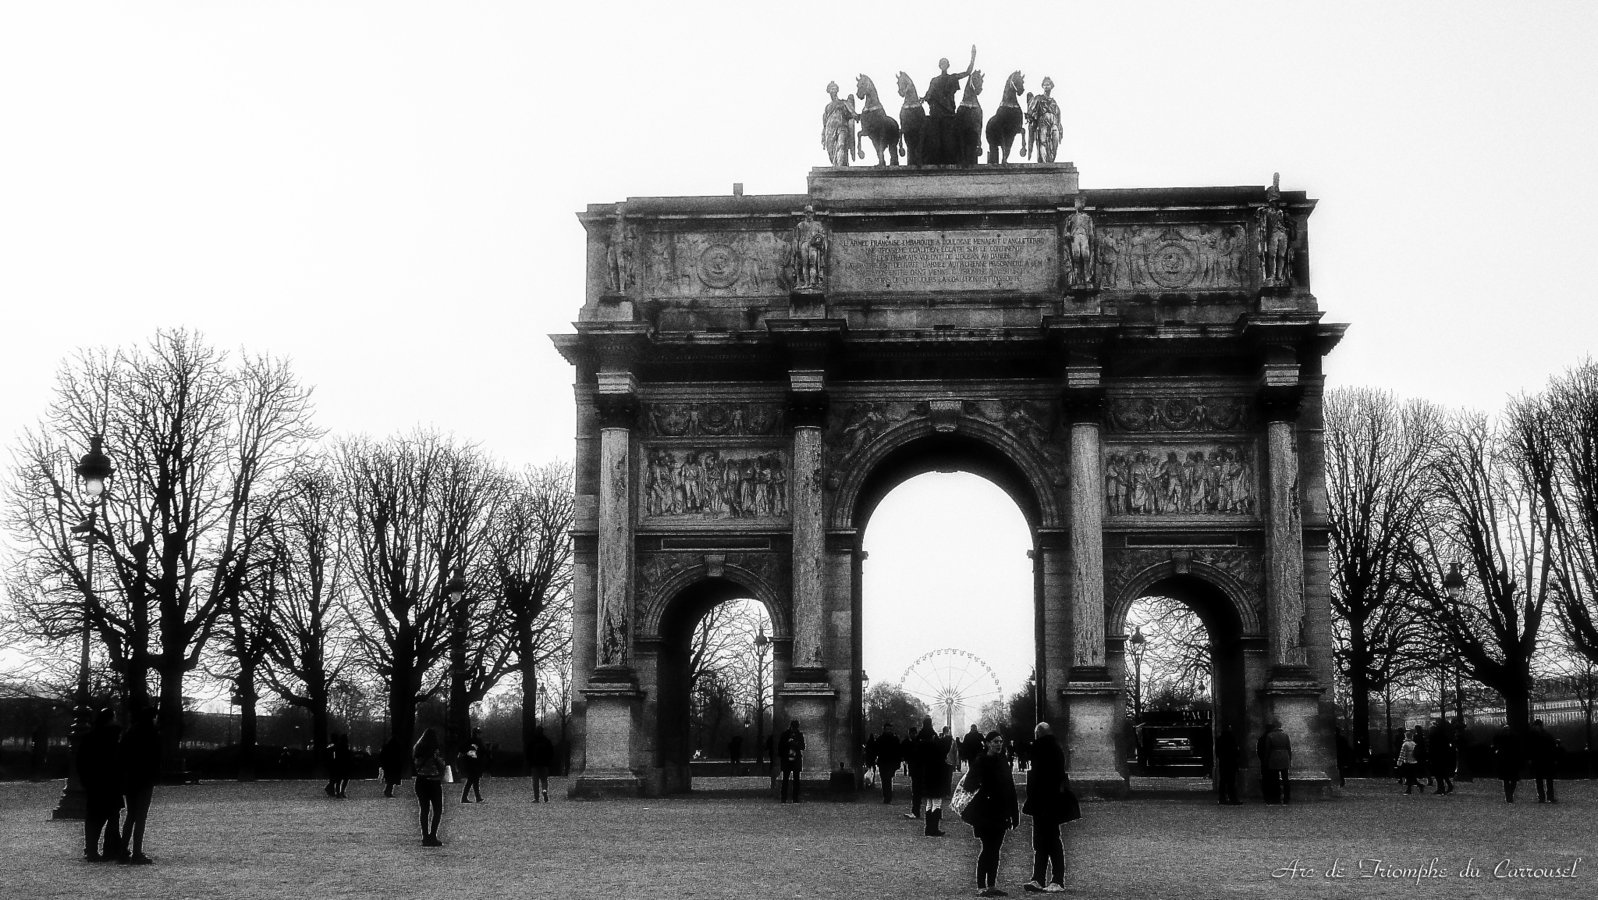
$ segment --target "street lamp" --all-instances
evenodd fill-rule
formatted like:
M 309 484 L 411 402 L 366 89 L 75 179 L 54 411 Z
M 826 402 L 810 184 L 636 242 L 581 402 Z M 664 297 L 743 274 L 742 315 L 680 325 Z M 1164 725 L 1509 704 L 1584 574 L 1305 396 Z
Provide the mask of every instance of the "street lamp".
M 756 706 L 755 704 L 757 734 L 755 747 L 757 761 L 762 760 L 765 748 L 764 726 L 765 698 L 766 683 L 765 678 L 765 661 L 771 642 L 764 632 L 764 627 L 762 622 L 757 628 L 757 634 L 753 641 L 757 660 L 756 679 Z M 767 760 L 765 764 L 772 762 Z
M 1458 601 L 1465 586 L 1465 581 L 1459 562 L 1451 562 L 1449 571 L 1445 576 L 1442 583 L 1444 590 L 1450 601 Z
M 94 595 L 94 557 L 97 513 L 108 481 L 113 473 L 111 461 L 103 451 L 103 437 L 99 434 L 93 434 L 90 451 L 81 457 L 74 470 L 89 500 L 90 512 L 85 520 L 70 530 L 87 544 L 85 565 L 78 679 L 74 704 L 74 719 L 69 736 L 72 758 L 69 762 L 68 778 L 57 806 L 52 811 L 52 819 L 84 819 L 86 815 L 86 801 L 76 762 L 80 745 L 89 728 L 91 713 L 89 706 L 89 675 Z
M 1147 640 L 1141 631 L 1141 627 L 1139 624 L 1135 629 L 1134 634 L 1127 640 L 1134 663 L 1134 721 L 1141 721 L 1141 665 Z

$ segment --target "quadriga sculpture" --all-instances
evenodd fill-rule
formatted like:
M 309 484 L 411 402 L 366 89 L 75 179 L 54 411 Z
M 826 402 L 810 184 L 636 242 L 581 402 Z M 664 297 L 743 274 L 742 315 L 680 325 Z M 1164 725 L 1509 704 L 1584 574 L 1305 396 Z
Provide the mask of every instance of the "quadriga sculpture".
M 987 161 L 989 165 L 1008 163 L 1012 147 L 1017 135 L 1022 135 L 1022 155 L 1026 156 L 1026 139 L 1024 135 L 1024 118 L 1019 99 L 1024 87 L 1024 75 L 1018 70 L 1011 73 L 1006 81 L 1000 105 L 995 114 L 987 123 L 985 132 L 989 147 Z
M 905 149 L 906 164 L 913 166 L 925 164 L 923 141 L 926 125 L 926 115 L 921 98 L 913 81 L 906 72 L 900 70 L 897 74 L 897 92 L 902 99 L 900 114 L 901 141 Z
M 863 143 L 868 136 L 874 145 L 878 165 L 884 165 L 884 149 L 888 151 L 891 165 L 899 166 L 902 140 L 901 128 L 898 122 L 886 114 L 872 79 L 860 73 L 857 77 L 857 95 L 863 100 L 863 108 L 859 115 L 860 131 L 857 140 L 857 157 L 864 158 Z

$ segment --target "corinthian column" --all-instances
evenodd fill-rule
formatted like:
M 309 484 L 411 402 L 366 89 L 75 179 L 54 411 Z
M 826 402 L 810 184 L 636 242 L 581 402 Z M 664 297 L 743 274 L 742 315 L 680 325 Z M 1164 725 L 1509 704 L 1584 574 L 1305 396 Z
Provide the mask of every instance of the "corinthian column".
M 631 666 L 632 614 L 633 525 L 631 511 L 631 448 L 632 426 L 636 416 L 636 400 L 633 394 L 601 394 L 597 399 L 600 424 L 600 468 L 598 505 L 596 653 L 596 669 L 613 673 L 626 672 Z
M 790 394 L 789 413 L 794 426 L 792 449 L 792 497 L 793 649 L 791 682 L 825 681 L 824 629 L 825 623 L 824 568 L 825 541 L 823 515 L 823 451 L 822 428 L 825 419 L 826 397 L 821 391 Z
M 1297 390 L 1267 395 L 1261 402 L 1267 419 L 1266 486 L 1266 517 L 1267 599 L 1271 661 L 1274 669 L 1294 677 L 1307 677 L 1303 530 L 1301 517 L 1299 468 L 1296 424 L 1299 404 Z
M 1101 445 L 1102 393 L 1096 390 L 1066 392 L 1064 407 L 1070 430 L 1070 569 L 1072 605 L 1071 667 L 1100 673 L 1106 669 L 1104 604 L 1103 547 L 1104 483 Z

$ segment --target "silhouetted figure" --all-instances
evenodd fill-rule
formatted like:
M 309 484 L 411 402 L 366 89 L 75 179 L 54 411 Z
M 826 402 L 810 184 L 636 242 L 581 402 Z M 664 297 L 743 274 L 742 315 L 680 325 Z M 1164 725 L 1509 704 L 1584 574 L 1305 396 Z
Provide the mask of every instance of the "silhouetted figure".
M 919 756 L 918 764 L 922 772 L 923 796 L 926 812 L 924 834 L 928 836 L 945 836 L 941 829 L 942 805 L 948 794 L 953 771 L 958 761 L 958 752 L 951 737 L 947 732 L 940 734 L 933 732 L 930 717 L 926 717 L 916 745 Z
M 394 789 L 402 782 L 405 763 L 405 754 L 402 746 L 397 737 L 391 737 L 384 745 L 380 752 L 380 765 L 382 769 L 384 785 L 384 796 L 391 799 L 394 795 Z
M 776 751 L 781 767 L 781 783 L 780 802 L 789 802 L 790 778 L 792 779 L 792 802 L 796 803 L 800 802 L 800 785 L 805 745 L 805 739 L 800 730 L 800 723 L 796 719 L 790 721 L 790 728 L 782 734 L 777 743 Z
M 984 749 L 984 739 L 974 723 L 962 738 L 960 744 L 960 759 L 969 769 L 969 764 L 980 756 Z
M 1445 719 L 1438 719 L 1429 732 L 1428 739 L 1431 771 L 1436 781 L 1435 794 L 1448 794 L 1453 792 L 1455 772 L 1457 768 L 1458 750 L 1454 743 L 1453 731 Z
M 80 744 L 76 760 L 85 796 L 85 858 L 90 861 L 113 861 L 121 854 L 118 829 L 123 799 L 119 755 L 120 727 L 115 724 L 113 710 L 103 707 L 95 716 L 92 726 Z
M 413 773 L 415 778 L 415 792 L 419 802 L 419 818 L 424 846 L 437 847 L 443 846 L 437 835 L 442 813 L 442 787 L 446 766 L 440 741 L 436 728 L 428 727 L 415 745 L 412 754 Z
M 743 739 L 742 735 L 735 733 L 729 740 L 728 749 L 728 753 L 731 764 L 735 770 L 739 765 L 741 760 Z
M 479 729 L 474 728 L 467 742 L 458 753 L 457 761 L 464 783 L 460 803 L 472 802 L 468 797 L 475 796 L 476 802 L 483 802 L 480 785 L 484 770 L 486 747 L 482 740 Z
M 1215 740 L 1216 777 L 1219 805 L 1240 805 L 1237 790 L 1237 780 L 1240 761 L 1240 750 L 1236 736 L 1230 724 L 1226 724 Z
M 1528 743 L 1530 760 L 1539 802 L 1556 803 L 1554 783 L 1561 748 L 1558 739 L 1545 729 L 1543 720 L 1537 719 L 1533 721 Z
M 133 723 L 120 740 L 120 761 L 122 768 L 122 781 L 127 811 L 121 834 L 121 862 L 143 866 L 154 861 L 142 852 L 148 813 L 161 769 L 161 750 L 156 708 L 142 708 L 135 712 Z
M 892 724 L 884 721 L 881 734 L 874 739 L 875 760 L 881 783 L 884 804 L 891 804 L 893 800 L 893 779 L 903 762 L 903 749 L 899 738 L 894 732 Z
M 353 756 L 347 733 L 335 734 L 329 746 L 329 780 L 323 791 L 330 797 L 341 799 L 346 798 L 346 793 L 353 766 Z
M 908 819 L 921 819 L 926 798 L 926 769 L 924 761 L 929 752 L 924 745 L 935 737 L 936 733 L 931 728 L 930 717 L 925 717 L 920 729 L 912 729 L 905 742 L 904 753 L 909 772 L 912 794 L 912 811 L 903 815 Z
M 1353 751 L 1345 735 L 1340 727 L 1334 727 L 1335 760 L 1338 773 L 1338 780 L 1339 786 L 1346 786 L 1346 775 L 1352 759 Z
M 1524 763 L 1524 751 L 1521 738 L 1506 724 L 1494 736 L 1492 742 L 1495 772 L 1502 782 L 1504 795 L 1506 802 L 1514 803 L 1514 795 Z
M 1261 763 L 1266 803 L 1288 804 L 1290 800 L 1289 771 L 1291 760 L 1291 745 L 1289 737 L 1283 732 L 1279 721 L 1272 720 L 1256 746 Z
M 541 793 L 543 802 L 550 802 L 548 775 L 554 763 L 555 752 L 553 744 L 545 734 L 542 725 L 535 725 L 533 735 L 527 749 L 527 759 L 534 782 L 534 802 L 537 803 Z
M 1048 722 L 1039 722 L 1035 727 L 1031 753 L 1033 765 L 1027 776 L 1027 796 L 1022 811 L 1032 818 L 1033 848 L 1032 880 L 1025 887 L 1030 892 L 1058 892 L 1063 889 L 1064 867 L 1064 851 L 1060 828 L 1067 819 L 1068 811 L 1066 800 L 1067 785 L 1064 753 Z M 1052 882 L 1045 882 L 1050 864 L 1054 874 Z M 1048 884 L 1059 885 L 1058 889 L 1051 891 Z
M 1005 757 L 1005 740 L 997 730 L 988 732 L 985 740 L 986 752 L 974 761 L 960 786 L 974 795 L 962 814 L 962 819 L 972 826 L 981 846 L 976 866 L 977 884 L 980 896 L 1004 896 L 996 884 L 1002 844 L 1007 831 L 1018 827 L 1020 814 L 1015 788 L 1010 769 Z

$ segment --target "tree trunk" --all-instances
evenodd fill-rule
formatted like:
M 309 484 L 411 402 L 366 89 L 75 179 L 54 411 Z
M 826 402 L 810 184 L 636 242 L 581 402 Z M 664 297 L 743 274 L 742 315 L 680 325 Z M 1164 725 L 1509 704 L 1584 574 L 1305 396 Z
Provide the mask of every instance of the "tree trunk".
M 180 744 L 184 730 L 183 682 L 181 661 L 176 663 L 164 663 L 160 672 L 161 682 L 159 698 L 159 727 L 161 739 L 161 779 L 164 784 L 182 784 L 187 761 L 181 756 Z
M 537 714 L 538 681 L 534 653 L 531 623 L 517 618 L 518 663 L 521 673 L 522 691 L 521 732 L 524 766 L 527 773 L 531 774 L 531 766 L 527 761 L 529 752 L 538 722 Z
M 255 666 L 251 665 L 240 673 L 238 696 L 240 715 L 240 733 L 238 749 L 237 779 L 241 781 L 256 781 L 255 763 L 258 738 L 258 726 L 257 711 L 258 695 L 254 688 Z

